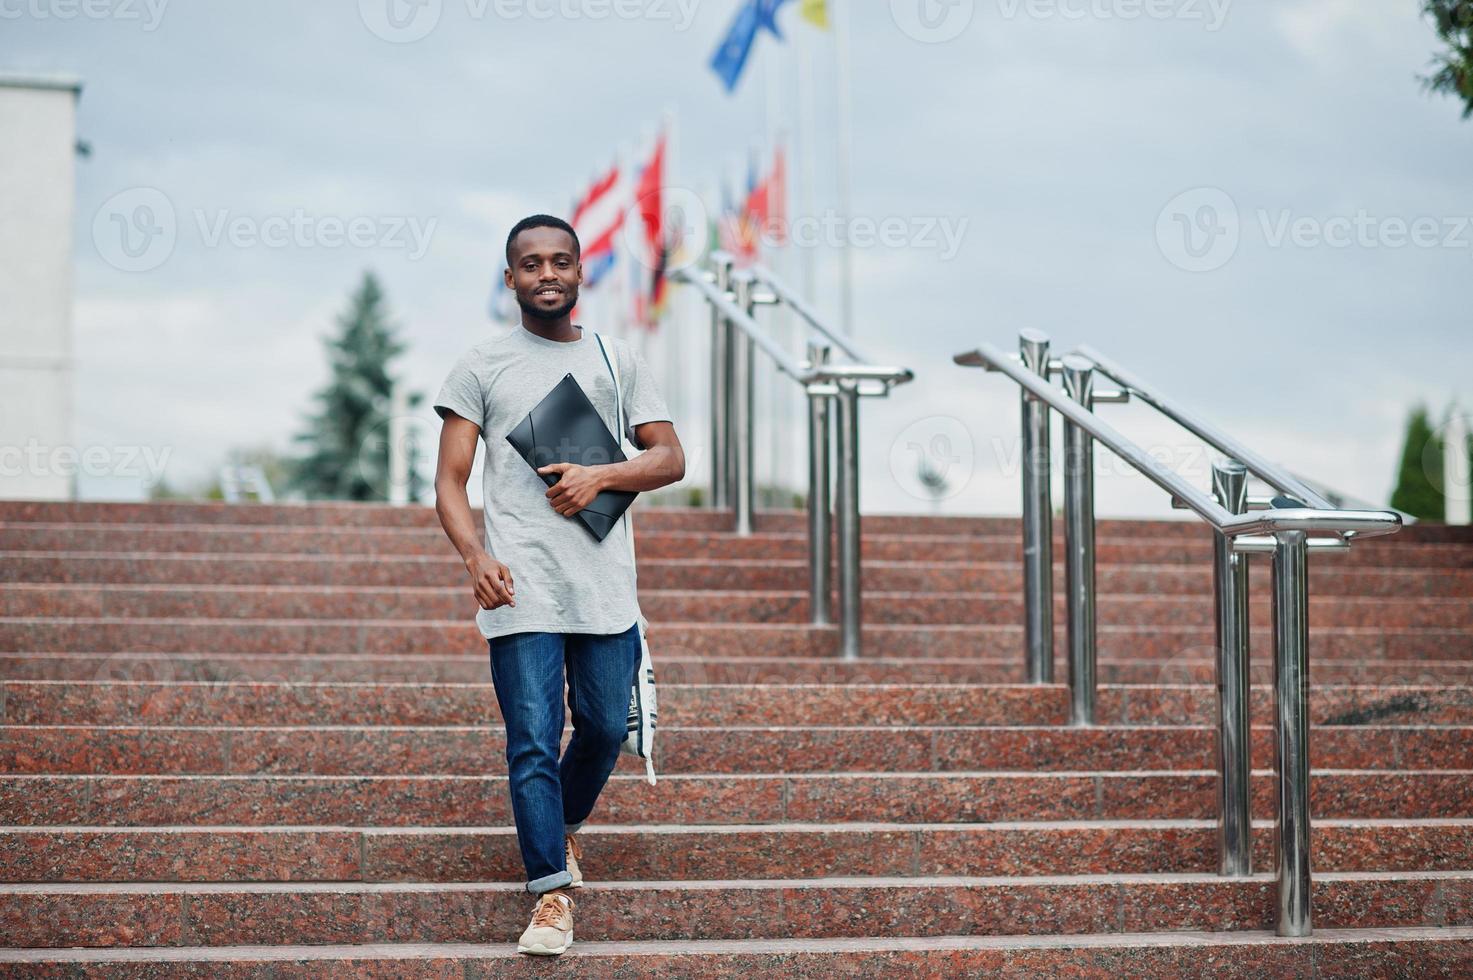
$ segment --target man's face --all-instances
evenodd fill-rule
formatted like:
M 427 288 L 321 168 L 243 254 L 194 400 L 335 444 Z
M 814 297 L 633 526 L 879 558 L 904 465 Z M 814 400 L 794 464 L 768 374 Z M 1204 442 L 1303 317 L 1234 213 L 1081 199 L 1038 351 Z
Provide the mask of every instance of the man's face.
M 512 244 L 513 261 L 505 275 L 507 285 L 514 290 L 517 301 L 522 310 L 538 319 L 555 320 L 567 315 L 577 302 L 579 286 L 582 281 L 581 265 L 574 254 L 574 241 L 566 231 L 550 227 L 536 227 L 521 231 Z

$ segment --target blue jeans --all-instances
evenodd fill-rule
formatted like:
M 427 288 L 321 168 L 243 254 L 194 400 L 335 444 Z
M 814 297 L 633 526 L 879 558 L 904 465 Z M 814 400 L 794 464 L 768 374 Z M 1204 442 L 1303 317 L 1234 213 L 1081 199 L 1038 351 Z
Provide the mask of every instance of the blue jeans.
M 637 622 L 621 634 L 595 634 L 524 632 L 488 639 L 489 657 L 496 697 L 505 723 L 509 787 L 519 846 L 528 878 L 526 890 L 538 894 L 568 885 L 572 879 L 566 867 L 564 834 L 576 832 L 591 812 L 618 759 L 627 730 L 628 709 L 641 658 L 641 646 Z M 566 666 L 567 702 L 575 726 L 567 750 L 559 760 L 559 748 L 564 725 L 563 696 Z

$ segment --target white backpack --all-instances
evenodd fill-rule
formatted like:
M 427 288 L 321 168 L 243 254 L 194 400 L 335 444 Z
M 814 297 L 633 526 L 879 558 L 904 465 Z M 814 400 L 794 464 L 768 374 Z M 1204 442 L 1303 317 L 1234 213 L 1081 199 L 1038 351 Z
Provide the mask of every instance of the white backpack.
M 654 673 L 647 636 L 648 623 L 637 605 L 637 572 L 630 512 L 627 508 L 622 516 L 632 567 L 636 567 L 636 609 L 641 648 L 641 659 L 639 669 L 632 687 L 628 711 L 628 733 L 621 745 L 621 751 L 645 759 L 646 777 L 649 784 L 657 784 L 652 755 L 657 713 L 657 698 Z M 626 437 L 622 413 L 622 396 L 618 373 L 612 364 L 600 336 L 594 333 L 614 381 L 616 402 L 616 439 L 628 459 L 634 455 Z

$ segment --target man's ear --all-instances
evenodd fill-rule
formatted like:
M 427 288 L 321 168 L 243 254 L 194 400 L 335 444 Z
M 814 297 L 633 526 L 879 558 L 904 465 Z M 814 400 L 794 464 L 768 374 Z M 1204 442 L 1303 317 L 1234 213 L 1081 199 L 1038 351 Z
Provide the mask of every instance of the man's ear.
M 514 283 L 511 269 L 508 266 L 504 271 L 503 277 L 505 286 L 510 289 L 514 289 Z

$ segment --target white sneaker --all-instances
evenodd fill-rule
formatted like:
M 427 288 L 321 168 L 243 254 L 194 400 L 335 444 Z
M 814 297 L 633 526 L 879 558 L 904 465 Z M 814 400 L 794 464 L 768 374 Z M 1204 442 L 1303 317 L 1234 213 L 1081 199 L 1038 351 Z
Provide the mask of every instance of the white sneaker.
M 571 883 L 568 887 L 576 888 L 584 886 L 583 878 L 577 859 L 582 857 L 581 847 L 576 841 L 573 834 L 565 834 L 565 847 L 566 867 L 572 877 Z
M 570 897 L 557 890 L 540 895 L 529 925 L 519 939 L 518 952 L 536 955 L 557 955 L 562 953 L 573 943 L 573 921 L 572 910 L 575 906 Z

